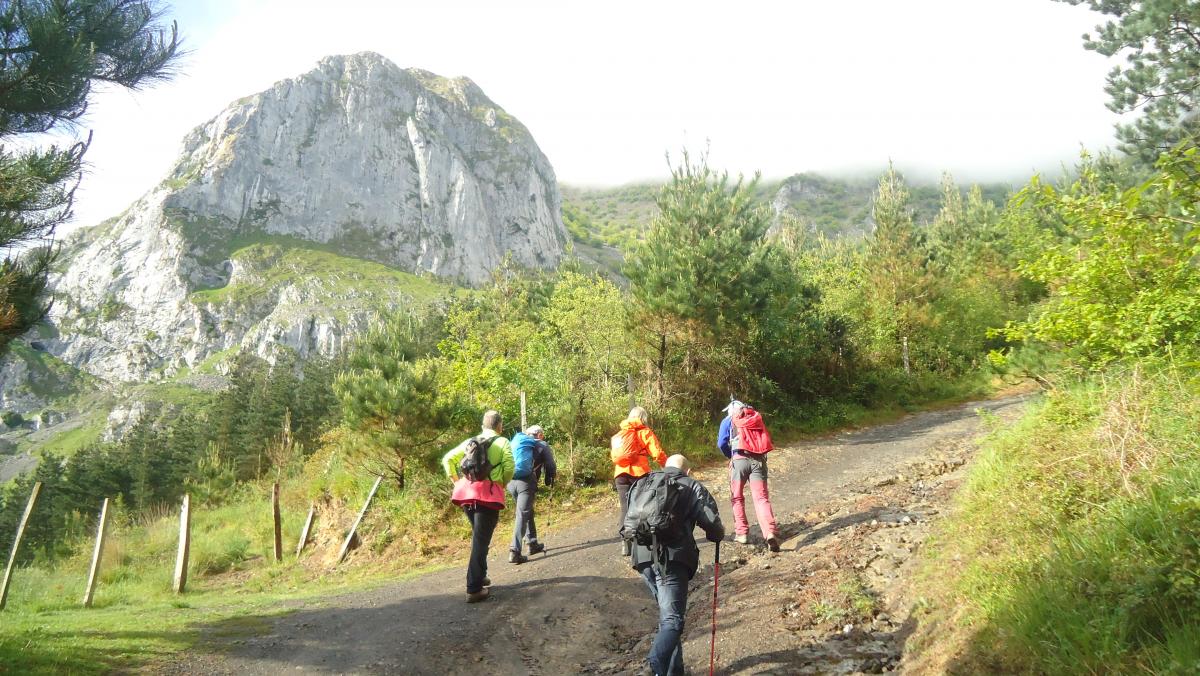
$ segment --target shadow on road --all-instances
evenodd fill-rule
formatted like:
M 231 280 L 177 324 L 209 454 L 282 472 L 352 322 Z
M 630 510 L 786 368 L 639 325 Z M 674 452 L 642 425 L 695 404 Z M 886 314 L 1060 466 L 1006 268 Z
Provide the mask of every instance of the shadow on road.
M 530 557 L 530 562 L 534 562 L 540 560 L 553 558 L 557 556 L 601 546 L 606 545 L 615 545 L 620 542 L 620 538 L 615 537 L 604 539 L 592 540 L 566 547 L 547 547 L 544 555 L 534 555 Z
M 344 673 L 427 674 L 485 673 L 528 673 L 546 650 L 541 641 L 561 642 L 574 628 L 606 626 L 606 634 L 627 623 L 631 614 L 612 607 L 612 603 L 648 606 L 641 579 L 585 575 L 546 578 L 493 587 L 490 599 L 480 604 L 467 604 L 455 583 L 453 592 L 424 588 L 412 589 L 412 596 L 374 604 L 368 602 L 331 607 L 296 610 L 282 617 L 261 617 L 271 624 L 268 632 L 246 638 L 244 628 L 258 617 L 245 616 L 203 625 L 201 632 L 206 638 L 191 650 L 188 663 L 159 673 L 230 673 L 275 674 L 287 670 Z M 564 606 L 571 604 L 570 626 L 557 626 Z M 551 664 L 534 670 L 562 668 L 562 664 Z M 230 648 L 230 636 L 244 636 Z

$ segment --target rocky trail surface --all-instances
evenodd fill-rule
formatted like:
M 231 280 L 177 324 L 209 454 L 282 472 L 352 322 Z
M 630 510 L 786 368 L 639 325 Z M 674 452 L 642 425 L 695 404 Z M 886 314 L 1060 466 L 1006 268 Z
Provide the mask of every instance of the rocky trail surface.
M 718 674 L 877 673 L 897 669 L 914 622 L 910 621 L 912 556 L 947 502 L 983 429 L 979 408 L 1007 421 L 1018 414 L 1024 399 L 1010 397 L 914 415 L 901 421 L 778 449 L 771 454 L 772 503 L 783 534 L 782 552 L 767 552 L 754 525 L 751 545 L 722 544 L 717 670 Z M 507 542 L 493 541 L 490 560 L 491 598 L 483 604 L 464 604 L 464 571 L 456 567 L 380 588 L 307 602 L 283 616 L 265 618 L 266 632 L 249 638 L 232 638 L 247 620 L 205 628 L 205 641 L 175 662 L 157 667 L 161 674 L 377 673 L 382 674 L 641 674 L 658 618 L 642 581 L 619 554 L 615 506 L 582 524 L 542 534 L 550 549 L 521 566 L 507 564 Z M 685 636 L 685 660 L 691 673 L 707 672 L 711 624 L 713 544 L 701 544 L 702 567 L 693 580 Z M 716 496 L 731 532 L 726 473 L 721 466 L 696 473 Z

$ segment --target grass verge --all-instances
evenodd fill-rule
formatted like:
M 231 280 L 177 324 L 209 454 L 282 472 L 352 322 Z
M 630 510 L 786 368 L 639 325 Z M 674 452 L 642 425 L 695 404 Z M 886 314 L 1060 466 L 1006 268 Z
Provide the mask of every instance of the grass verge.
M 1149 373 L 1142 369 L 1102 375 L 1050 393 L 1014 427 L 994 432 L 975 462 L 954 514 L 945 521 L 926 551 L 922 587 L 928 590 L 921 625 L 908 647 L 913 673 L 1200 673 L 1200 469 L 1200 437 L 1195 430 L 1200 414 L 1200 376 L 1165 366 Z

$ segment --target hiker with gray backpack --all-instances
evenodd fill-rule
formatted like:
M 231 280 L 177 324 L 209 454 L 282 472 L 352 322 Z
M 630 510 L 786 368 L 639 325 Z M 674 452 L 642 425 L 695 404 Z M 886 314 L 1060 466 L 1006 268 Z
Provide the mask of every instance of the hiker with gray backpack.
M 454 483 L 451 501 L 462 508 L 472 528 L 472 544 L 466 579 L 467 603 L 473 603 L 485 600 L 489 594 L 490 580 L 487 576 L 487 555 L 493 533 L 498 523 L 499 513 L 505 506 L 506 494 L 503 486 L 513 477 L 514 463 L 510 441 L 501 435 L 503 429 L 501 415 L 498 411 L 490 410 L 483 415 L 481 434 L 468 438 L 443 456 L 442 465 L 447 475 Z
M 506 487 L 515 500 L 515 523 L 513 537 L 510 547 L 509 563 L 520 564 L 529 560 L 522 552 L 522 538 L 528 547 L 529 555 L 545 552 L 545 545 L 538 540 L 534 514 L 534 506 L 538 484 L 544 473 L 545 485 L 551 487 L 556 475 L 556 465 L 552 449 L 544 440 L 544 429 L 539 425 L 533 425 L 514 435 L 511 441 L 514 469 L 513 477 Z
M 685 457 L 677 454 L 667 458 L 664 469 L 647 474 L 630 486 L 628 507 L 620 534 L 631 544 L 631 566 L 641 574 L 659 608 L 659 627 L 649 654 L 649 663 L 655 674 L 675 676 L 684 674 L 681 638 L 685 622 L 689 581 L 693 578 L 699 566 L 699 551 L 692 532 L 697 525 L 703 529 L 708 540 L 719 544 L 725 533 L 716 502 L 704 486 L 690 476 L 690 467 Z

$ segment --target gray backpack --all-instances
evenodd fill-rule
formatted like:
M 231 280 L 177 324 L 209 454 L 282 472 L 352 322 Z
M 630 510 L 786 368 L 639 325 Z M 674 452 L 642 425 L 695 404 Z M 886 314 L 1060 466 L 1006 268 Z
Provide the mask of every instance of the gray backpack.
M 657 470 L 634 482 L 630 487 L 628 508 L 622 529 L 623 537 L 640 545 L 657 550 L 659 545 L 674 544 L 682 539 L 684 518 L 682 512 L 683 503 L 680 494 L 684 489 L 671 474 Z

